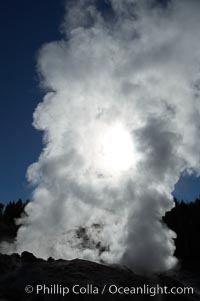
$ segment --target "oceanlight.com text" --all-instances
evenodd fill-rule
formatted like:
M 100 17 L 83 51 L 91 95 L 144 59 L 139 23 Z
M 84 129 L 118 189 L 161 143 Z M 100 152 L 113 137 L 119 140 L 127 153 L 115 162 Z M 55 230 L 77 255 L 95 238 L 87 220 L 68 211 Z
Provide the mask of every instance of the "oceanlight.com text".
M 194 289 L 191 287 L 176 287 L 160 286 L 159 284 L 152 286 L 145 284 L 141 286 L 121 286 L 114 284 L 105 284 L 102 288 L 92 284 L 83 285 L 75 284 L 72 286 L 67 286 L 59 284 L 53 284 L 49 285 L 41 284 L 37 284 L 36 286 L 28 285 L 25 287 L 25 291 L 28 295 L 34 293 L 38 295 L 60 295 L 64 297 L 69 294 L 80 295 L 101 295 L 105 294 L 114 295 L 148 295 L 153 297 L 157 295 L 190 295 L 194 294 Z

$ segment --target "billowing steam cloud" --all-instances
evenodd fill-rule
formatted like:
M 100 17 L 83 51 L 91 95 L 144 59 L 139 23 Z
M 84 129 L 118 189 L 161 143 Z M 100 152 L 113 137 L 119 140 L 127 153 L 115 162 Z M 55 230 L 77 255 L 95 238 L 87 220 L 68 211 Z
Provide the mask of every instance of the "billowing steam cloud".
M 23 225 L 19 231 L 15 247 L 17 251 L 29 250 L 42 257 L 61 257 L 69 259 L 77 257 L 98 261 L 113 262 L 120 262 L 139 272 L 160 271 L 170 268 L 175 264 L 173 239 L 176 235 L 161 223 L 161 218 L 173 205 L 171 193 L 183 170 L 199 172 L 200 160 L 199 154 L 200 146 L 199 132 L 200 126 L 200 30 L 200 1 L 189 0 L 161 2 L 140 0 L 114 0 L 106 1 L 80 0 L 67 3 L 66 15 L 62 28 L 65 36 L 63 40 L 46 44 L 39 52 L 38 67 L 43 87 L 47 90 L 46 95 L 34 112 L 34 128 L 44 131 L 44 149 L 37 162 L 28 168 L 28 180 L 36 186 L 33 195 L 34 201 L 27 206 L 28 217 L 22 218 Z

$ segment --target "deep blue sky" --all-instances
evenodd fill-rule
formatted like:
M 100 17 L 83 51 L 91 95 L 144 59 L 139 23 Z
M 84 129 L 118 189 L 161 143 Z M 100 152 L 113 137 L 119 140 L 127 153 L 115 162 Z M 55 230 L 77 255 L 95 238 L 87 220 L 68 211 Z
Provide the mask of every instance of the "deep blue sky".
M 42 44 L 50 41 L 59 39 L 61 36 L 59 32 L 59 25 L 62 19 L 64 12 L 64 0 L 2 0 L 0 3 L 0 34 L 1 38 L 0 73 L 0 175 L 0 202 L 8 202 L 9 200 L 21 198 L 25 199 L 30 196 L 31 190 L 26 181 L 26 171 L 28 166 L 36 160 L 42 149 L 42 135 L 32 127 L 32 115 L 35 107 L 42 98 L 42 94 L 38 86 L 37 75 L 35 69 L 37 53 Z M 176 187 L 175 195 L 180 199 L 192 200 L 200 194 L 200 180 L 189 176 L 182 178 Z
M 38 102 L 42 99 L 42 95 L 38 86 L 37 75 L 35 69 L 37 52 L 39 48 L 43 43 L 61 38 L 58 28 L 64 12 L 64 1 L 60 0 L 2 0 L 0 3 L 0 38 L 1 36 L 0 57 L 0 201 L 7 202 L 13 199 L 29 197 L 30 189 L 27 185 L 25 175 L 28 166 L 37 159 L 42 147 L 41 142 L 41 133 L 35 130 L 32 126 L 32 114 Z

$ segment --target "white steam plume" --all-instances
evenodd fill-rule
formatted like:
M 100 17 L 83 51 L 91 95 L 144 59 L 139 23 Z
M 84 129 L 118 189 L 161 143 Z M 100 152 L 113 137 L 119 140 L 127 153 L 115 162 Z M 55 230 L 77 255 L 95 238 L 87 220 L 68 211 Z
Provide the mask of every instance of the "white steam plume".
M 68 259 L 76 257 L 105 262 L 120 262 L 139 272 L 159 272 L 170 268 L 175 264 L 173 239 L 176 235 L 161 223 L 161 218 L 173 205 L 172 191 L 182 172 L 186 170 L 199 172 L 200 160 L 199 156 L 200 144 L 199 134 L 200 124 L 200 71 L 200 2 L 194 0 L 170 1 L 166 7 L 161 1 L 111 0 L 102 5 L 102 1 L 78 0 L 67 4 L 66 15 L 62 28 L 65 36 L 63 40 L 46 44 L 39 52 L 38 67 L 43 85 L 48 92 L 36 109 L 34 115 L 34 128 L 44 131 L 44 149 L 37 162 L 28 168 L 28 180 L 36 186 L 33 196 L 34 201 L 27 205 L 28 217 L 22 218 L 23 225 L 19 231 L 15 247 L 17 251 L 29 250 L 42 257 L 62 257 Z

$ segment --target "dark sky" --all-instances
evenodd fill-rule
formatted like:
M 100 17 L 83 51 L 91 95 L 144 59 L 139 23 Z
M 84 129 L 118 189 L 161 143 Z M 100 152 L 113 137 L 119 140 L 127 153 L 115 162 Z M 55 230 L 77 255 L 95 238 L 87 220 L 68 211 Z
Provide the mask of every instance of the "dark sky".
M 29 196 L 30 189 L 28 189 L 25 176 L 28 165 L 36 160 L 41 150 L 41 133 L 35 130 L 32 126 L 32 114 L 38 102 L 42 99 L 42 95 L 38 86 L 37 75 L 35 69 L 37 52 L 39 48 L 43 43 L 60 38 L 58 27 L 62 18 L 64 12 L 63 7 L 65 3 L 61 0 L 41 0 L 20 0 L 16 1 L 4 0 L 0 2 L 0 28 L 1 44 L 0 67 L 0 80 L 1 84 L 0 93 L 0 174 L 0 200 L 5 202 L 19 197 L 26 198 Z
M 28 166 L 36 160 L 42 149 L 42 135 L 32 127 L 32 115 L 35 107 L 42 99 L 42 92 L 39 90 L 36 69 L 36 62 L 37 52 L 41 45 L 49 41 L 60 39 L 59 26 L 64 13 L 64 0 L 20 0 L 16 1 L 6 0 L 0 1 L 0 31 L 1 39 L 0 72 L 0 80 L 1 84 L 0 93 L 0 201 L 4 202 L 21 197 L 26 200 L 30 195 L 31 189 L 27 184 L 25 175 Z M 200 180 L 193 177 L 186 176 L 181 179 L 176 187 L 175 195 L 180 199 L 192 200 L 200 194 Z M 102 10 L 107 8 L 101 5 Z

